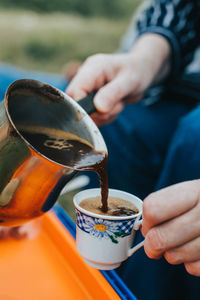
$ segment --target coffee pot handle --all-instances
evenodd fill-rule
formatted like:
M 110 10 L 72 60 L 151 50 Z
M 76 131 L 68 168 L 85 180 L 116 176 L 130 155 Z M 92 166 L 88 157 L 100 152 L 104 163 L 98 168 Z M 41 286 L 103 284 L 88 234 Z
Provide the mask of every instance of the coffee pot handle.
M 96 90 L 90 93 L 85 97 L 79 100 L 78 103 L 89 115 L 96 111 L 96 106 L 95 108 L 93 100 L 95 95 L 97 91 Z

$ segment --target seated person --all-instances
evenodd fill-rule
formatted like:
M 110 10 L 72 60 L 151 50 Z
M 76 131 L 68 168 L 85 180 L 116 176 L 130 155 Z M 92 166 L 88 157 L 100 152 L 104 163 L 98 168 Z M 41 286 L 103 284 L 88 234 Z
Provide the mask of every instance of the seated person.
M 192 59 L 194 52 L 198 45 L 198 33 L 200 28 L 199 5 L 196 1 L 153 1 L 153 5 L 146 10 L 138 24 L 138 36 L 130 51 L 124 54 L 98 55 L 88 58 L 67 89 L 67 93 L 77 100 L 95 89 L 99 89 L 94 100 L 97 111 L 92 117 L 99 126 L 113 122 L 101 129 L 107 145 L 109 154 L 108 163 L 109 187 L 121 189 L 135 194 L 143 199 L 150 193 L 176 183 L 200 178 L 200 141 L 199 137 L 200 127 L 200 109 L 193 97 L 166 97 L 165 93 L 159 93 L 154 97 L 148 95 L 150 88 L 158 85 L 165 91 L 167 84 L 172 84 L 181 75 Z M 163 257 L 158 260 L 149 259 L 142 249 L 137 252 L 119 268 L 118 272 L 138 299 L 158 300 L 169 299 L 198 299 L 200 279 L 189 274 L 183 264 L 172 266 Z M 163 206 L 163 214 L 172 200 L 175 214 L 179 214 L 175 196 L 169 192 Z M 146 246 L 145 250 L 150 257 L 156 258 L 155 252 L 153 256 Z M 175 194 L 183 192 L 184 197 L 184 189 L 172 190 Z M 143 238 L 138 234 L 136 238 L 136 244 Z M 176 233 L 177 240 L 182 225 Z M 197 225 L 196 233 L 198 237 L 200 232 Z M 169 262 L 173 264 L 172 260 L 166 255 Z M 188 221 L 188 232 L 191 228 Z M 194 185 L 190 185 L 191 193 Z M 191 273 L 195 275 L 200 274 L 197 272 Z M 142 232 L 148 235 L 147 230 Z M 161 256 L 159 251 L 157 258 Z M 93 183 L 94 186 L 99 183 Z

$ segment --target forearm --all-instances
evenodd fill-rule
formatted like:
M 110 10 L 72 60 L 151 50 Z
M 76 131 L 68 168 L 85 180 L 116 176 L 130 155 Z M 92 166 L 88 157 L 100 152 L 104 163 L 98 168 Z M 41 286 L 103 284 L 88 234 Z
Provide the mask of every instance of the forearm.
M 171 65 L 171 49 L 170 45 L 166 39 L 162 36 L 157 34 L 152 33 L 148 33 L 140 36 L 132 48 L 130 54 L 134 59 L 138 59 L 145 68 L 146 72 L 148 72 L 147 76 L 149 81 L 149 86 L 160 83 L 162 81 L 166 78 L 170 71 Z

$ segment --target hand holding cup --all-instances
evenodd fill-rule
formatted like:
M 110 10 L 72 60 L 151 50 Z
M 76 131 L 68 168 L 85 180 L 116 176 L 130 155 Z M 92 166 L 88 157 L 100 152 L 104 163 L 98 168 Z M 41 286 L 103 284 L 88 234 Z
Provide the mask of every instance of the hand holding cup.
M 144 248 L 146 253 L 150 258 L 157 259 L 163 256 L 169 263 L 174 265 L 184 263 L 187 272 L 193 275 L 200 276 L 200 196 L 200 180 L 193 180 L 173 185 L 151 194 L 144 200 L 143 211 L 143 215 L 142 232 L 145 237 Z

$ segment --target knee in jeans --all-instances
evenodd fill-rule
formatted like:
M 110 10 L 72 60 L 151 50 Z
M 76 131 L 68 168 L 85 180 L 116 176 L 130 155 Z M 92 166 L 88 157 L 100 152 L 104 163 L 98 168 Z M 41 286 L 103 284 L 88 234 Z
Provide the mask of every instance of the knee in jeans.
M 177 129 L 177 132 L 181 135 L 190 139 L 196 139 L 197 136 L 199 140 L 200 128 L 200 106 L 199 106 L 183 117 L 181 119 L 179 122 Z

